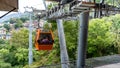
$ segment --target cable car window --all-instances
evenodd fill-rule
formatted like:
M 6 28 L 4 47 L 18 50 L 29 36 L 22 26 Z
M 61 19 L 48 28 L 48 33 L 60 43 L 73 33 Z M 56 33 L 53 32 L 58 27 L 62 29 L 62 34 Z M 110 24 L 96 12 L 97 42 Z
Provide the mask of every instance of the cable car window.
M 38 42 L 40 44 L 49 44 L 47 45 L 52 44 L 54 43 L 52 42 L 54 42 L 50 33 L 40 33 L 40 36 Z

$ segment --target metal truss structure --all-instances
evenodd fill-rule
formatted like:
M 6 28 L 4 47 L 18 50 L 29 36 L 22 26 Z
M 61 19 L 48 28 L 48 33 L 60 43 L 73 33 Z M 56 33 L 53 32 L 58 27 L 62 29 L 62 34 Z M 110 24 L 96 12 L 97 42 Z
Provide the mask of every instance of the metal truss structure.
M 77 1 L 75 0 L 71 2 L 66 4 L 63 4 L 55 6 L 52 8 L 46 11 L 42 12 L 41 13 L 39 16 L 40 19 L 43 18 L 54 20 L 57 19 L 66 19 L 68 20 L 75 19 L 76 21 L 77 17 L 76 19 L 77 15 L 78 15 L 83 12 L 90 11 L 90 12 L 94 12 L 94 16 L 92 17 L 97 18 L 98 17 L 107 16 L 113 14 L 120 13 L 120 8 L 116 6 L 106 4 L 100 3 L 91 2 L 81 1 Z

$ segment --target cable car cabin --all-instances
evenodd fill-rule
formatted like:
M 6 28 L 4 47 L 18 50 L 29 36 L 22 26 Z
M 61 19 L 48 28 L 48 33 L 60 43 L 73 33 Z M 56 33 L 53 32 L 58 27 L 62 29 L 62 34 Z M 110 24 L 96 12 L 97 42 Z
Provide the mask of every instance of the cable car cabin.
M 35 44 L 35 48 L 38 50 L 52 50 L 53 45 L 54 41 L 53 38 L 53 34 L 51 30 L 49 31 L 43 31 L 39 29 L 37 29 L 36 33 Z

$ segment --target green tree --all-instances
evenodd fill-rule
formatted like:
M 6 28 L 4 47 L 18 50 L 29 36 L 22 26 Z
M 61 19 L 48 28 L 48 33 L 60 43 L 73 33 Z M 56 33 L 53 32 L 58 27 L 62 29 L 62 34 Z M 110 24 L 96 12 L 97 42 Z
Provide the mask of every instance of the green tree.
M 9 63 L 5 63 L 4 61 L 0 61 L 0 67 L 3 68 L 12 68 L 11 64 Z
M 4 29 L 5 27 L 8 32 L 10 29 L 10 25 L 8 24 L 4 24 L 3 27 L 4 25 Z
M 16 19 L 16 22 L 14 26 L 15 29 L 23 27 L 23 23 L 20 19 Z
M 112 16 L 110 17 L 110 21 L 112 21 L 112 26 L 111 30 L 115 36 L 115 39 L 114 44 L 118 49 L 118 53 L 120 53 L 120 15 L 118 14 L 114 16 Z
M 16 23 L 16 19 L 15 18 L 11 18 L 10 20 L 10 24 L 12 24 Z
M 18 65 L 23 65 L 23 66 L 28 63 L 28 49 L 24 48 L 17 48 L 15 55 L 15 59 L 16 58 L 18 63 L 20 64 Z
M 64 24 L 64 29 L 66 41 L 67 48 L 70 60 L 75 60 L 76 58 L 77 44 L 78 37 L 77 39 L 78 33 L 78 23 L 79 25 L 78 21 L 65 21 Z
M 21 17 L 20 19 L 23 23 L 27 21 L 28 20 L 30 19 L 27 17 Z
M 11 44 L 15 46 L 16 47 L 23 47 L 28 48 L 28 43 L 29 45 L 28 41 L 29 35 L 28 36 L 29 31 L 27 29 L 23 28 L 18 31 L 14 31 L 12 34 L 11 40 Z
M 0 50 L 0 59 L 4 59 L 4 56 L 8 54 L 9 52 L 9 50 L 4 48 L 3 48 L 1 49 Z
M 111 21 L 106 21 L 109 19 L 107 18 L 103 18 L 101 19 L 95 19 L 91 20 L 89 26 L 88 41 L 88 52 L 87 50 L 88 54 L 89 57 L 102 56 L 108 54 L 107 52 L 106 54 L 107 50 L 106 51 L 107 47 L 111 47 L 113 44 L 115 37 L 114 39 L 114 35 L 111 31 L 110 33 L 110 30 L 112 23 Z M 109 53 L 110 55 L 110 52 Z
M 5 40 L 1 39 L 0 40 L 0 44 L 5 44 Z

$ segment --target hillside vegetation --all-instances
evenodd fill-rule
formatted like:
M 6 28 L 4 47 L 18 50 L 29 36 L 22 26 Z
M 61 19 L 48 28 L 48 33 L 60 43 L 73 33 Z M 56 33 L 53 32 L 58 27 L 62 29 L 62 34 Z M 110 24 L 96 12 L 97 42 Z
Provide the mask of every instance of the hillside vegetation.
M 88 42 L 87 51 L 87 58 L 97 57 L 102 56 L 111 55 L 120 53 L 120 16 L 118 13 L 117 15 L 108 17 L 106 17 L 99 19 L 91 19 L 89 22 Z M 3 68 L 27 68 L 28 64 L 28 42 L 29 32 L 27 28 L 19 27 L 20 28 L 17 32 L 15 31 L 12 32 L 12 36 L 10 40 L 8 40 L 0 39 L 0 67 Z M 33 53 L 34 55 L 33 60 L 34 60 L 32 65 L 31 64 L 31 68 L 33 65 L 34 67 L 38 66 L 47 65 L 53 64 L 60 63 L 60 48 L 59 41 L 58 37 L 57 26 L 55 22 L 56 21 L 49 21 L 52 25 L 52 29 L 54 34 L 55 40 L 54 38 L 55 42 L 53 48 L 53 50 L 47 51 L 35 51 L 34 44 L 35 31 L 33 31 Z M 64 29 L 65 33 L 66 43 L 69 56 L 69 58 L 72 62 L 72 60 L 76 60 L 77 43 L 78 37 L 78 25 L 81 24 L 77 21 L 64 21 L 63 26 L 64 24 Z M 22 20 L 21 23 L 23 22 Z

